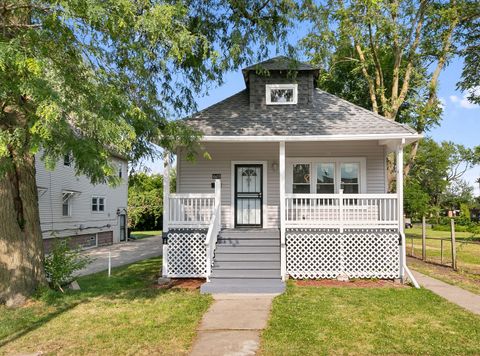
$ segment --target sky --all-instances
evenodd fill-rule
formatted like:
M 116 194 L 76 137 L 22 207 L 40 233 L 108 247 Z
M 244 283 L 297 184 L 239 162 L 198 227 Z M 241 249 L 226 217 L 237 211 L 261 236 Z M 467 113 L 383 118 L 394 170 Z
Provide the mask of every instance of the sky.
M 442 72 L 439 79 L 439 91 L 438 95 L 443 104 L 443 118 L 439 126 L 426 133 L 426 136 L 431 137 L 438 142 L 445 141 L 451 141 L 471 148 L 480 144 L 480 106 L 472 104 L 466 99 L 466 93 L 461 92 L 456 89 L 456 85 L 460 78 L 463 65 L 461 58 L 454 58 Z M 201 110 L 218 102 L 244 89 L 245 87 L 243 77 L 240 69 L 236 71 L 226 73 L 224 77 L 224 84 L 209 90 L 207 94 L 196 98 L 198 109 Z M 474 182 L 480 175 L 480 166 L 476 166 L 466 172 L 463 178 L 471 184 L 474 188 L 474 196 L 480 196 L 480 191 L 479 184 Z M 296 43 L 308 30 L 304 27 L 297 26 L 288 40 L 289 43 Z M 146 166 L 153 172 L 161 172 L 162 162 L 145 162 Z M 278 55 L 272 48 L 271 57 Z

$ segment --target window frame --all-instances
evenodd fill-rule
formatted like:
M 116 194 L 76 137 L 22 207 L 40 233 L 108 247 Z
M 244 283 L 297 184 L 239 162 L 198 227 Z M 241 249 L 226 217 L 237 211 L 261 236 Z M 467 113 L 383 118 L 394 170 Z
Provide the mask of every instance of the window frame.
M 298 163 L 293 163 L 292 166 L 292 185 L 291 183 L 292 191 L 293 193 L 293 187 L 294 185 L 301 186 L 308 186 L 309 188 L 309 193 L 296 193 L 299 194 L 310 194 L 312 191 L 312 164 L 311 164 L 307 162 L 303 163 L 304 162 L 300 162 Z M 307 183 L 295 183 L 293 180 L 293 167 L 296 165 L 308 165 L 309 167 L 309 182 Z
M 123 163 L 118 163 L 118 172 L 117 172 L 119 179 L 123 179 Z
M 298 102 L 298 84 L 290 83 L 286 84 L 266 84 L 265 87 L 265 93 L 266 105 L 296 105 Z M 291 102 L 272 102 L 271 100 L 271 96 L 270 94 L 272 89 L 293 89 L 293 101 Z
M 62 202 L 62 210 L 61 208 L 62 217 L 71 217 L 72 215 L 71 200 L 70 196 L 69 198 L 63 201 Z M 67 206 L 67 215 L 64 214 L 64 210 L 65 203 Z
M 65 154 L 63 158 L 63 166 L 70 167 L 71 167 L 72 161 L 72 155 L 70 154 Z
M 95 195 L 94 194 L 91 198 L 91 202 L 90 206 L 91 208 L 91 212 L 97 214 L 101 214 L 106 212 L 106 200 L 105 196 Z M 99 208 L 101 204 L 99 203 L 99 199 L 103 199 L 103 210 L 99 210 Z M 92 200 L 96 199 L 96 203 L 94 204 Z M 92 209 L 94 205 L 96 206 L 96 210 Z
M 297 158 L 286 158 L 286 177 L 285 181 L 286 187 L 285 186 L 286 193 L 293 194 L 293 164 L 310 164 L 311 169 L 310 186 L 310 194 L 320 194 L 327 195 L 330 193 L 316 193 L 317 189 L 317 167 L 319 163 L 334 163 L 335 166 L 334 171 L 334 194 L 339 194 L 341 187 L 341 163 L 359 163 L 359 194 L 367 193 L 367 181 L 366 158 L 367 157 L 299 157 Z

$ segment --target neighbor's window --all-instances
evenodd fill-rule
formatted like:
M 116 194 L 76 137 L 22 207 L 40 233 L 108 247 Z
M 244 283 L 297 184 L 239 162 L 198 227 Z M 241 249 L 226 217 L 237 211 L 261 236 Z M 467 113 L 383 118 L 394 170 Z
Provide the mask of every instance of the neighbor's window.
M 266 105 L 280 105 L 297 104 L 297 95 L 298 97 L 297 88 L 297 84 L 266 84 Z
M 105 198 L 103 197 L 92 197 L 92 212 L 104 212 L 105 208 Z
M 120 163 L 118 165 L 118 177 L 121 178 L 122 178 L 123 174 L 123 165 L 124 164 Z
M 66 154 L 65 156 L 64 154 L 64 166 L 70 166 L 72 161 L 71 156 L 70 154 Z
M 360 169 L 358 163 L 341 163 L 341 188 L 345 194 L 359 193 L 359 173 Z
M 292 191 L 299 194 L 306 193 L 310 193 L 310 179 L 311 175 L 310 168 L 310 164 L 305 164 L 293 164 L 293 187 Z
M 317 166 L 317 180 L 316 185 L 317 183 L 316 192 L 318 193 L 331 194 L 335 193 L 335 163 L 319 163 Z
M 71 216 L 70 199 L 65 199 L 67 200 L 63 200 L 62 207 L 62 216 L 66 217 Z

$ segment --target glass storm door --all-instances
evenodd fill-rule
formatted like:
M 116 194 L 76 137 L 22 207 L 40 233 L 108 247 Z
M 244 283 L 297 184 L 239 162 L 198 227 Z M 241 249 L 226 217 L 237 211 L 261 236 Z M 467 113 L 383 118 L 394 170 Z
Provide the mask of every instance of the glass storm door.
M 263 183 L 262 174 L 262 165 L 235 165 L 235 226 L 253 226 L 262 227 L 262 187 Z

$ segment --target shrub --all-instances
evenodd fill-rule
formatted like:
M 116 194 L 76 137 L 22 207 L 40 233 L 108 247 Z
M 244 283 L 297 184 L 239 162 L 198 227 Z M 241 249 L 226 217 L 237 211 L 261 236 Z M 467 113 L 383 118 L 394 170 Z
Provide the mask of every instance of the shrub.
M 81 255 L 79 249 L 71 249 L 68 245 L 66 239 L 56 239 L 53 245 L 52 251 L 45 257 L 45 273 L 51 287 L 64 292 L 63 287 L 72 281 L 74 272 L 83 268 L 90 262 L 90 259 L 86 256 Z

